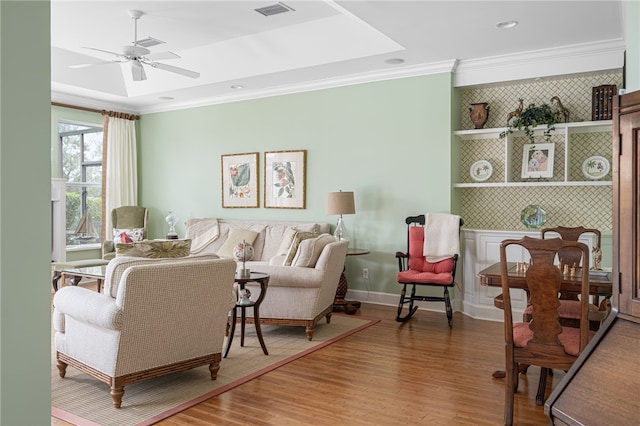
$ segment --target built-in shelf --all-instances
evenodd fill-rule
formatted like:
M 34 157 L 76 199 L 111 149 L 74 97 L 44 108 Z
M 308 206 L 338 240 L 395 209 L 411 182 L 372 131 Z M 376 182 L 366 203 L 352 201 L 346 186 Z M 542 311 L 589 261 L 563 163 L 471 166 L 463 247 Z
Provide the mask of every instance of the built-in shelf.
M 561 175 L 556 174 L 553 179 L 542 178 L 524 180 L 519 177 L 522 164 L 522 153 L 521 149 L 525 143 L 529 143 L 524 132 L 516 130 L 503 138 L 499 137 L 507 128 L 472 129 L 455 131 L 454 135 L 459 139 L 461 152 L 473 149 L 473 142 L 484 141 L 493 147 L 493 153 L 497 150 L 501 153 L 498 160 L 493 160 L 501 164 L 493 164 L 494 171 L 499 168 L 501 174 L 490 179 L 485 182 L 473 182 L 468 175 L 468 169 L 463 168 L 458 182 L 452 185 L 456 188 L 526 187 L 549 187 L 556 186 L 560 187 L 581 186 L 612 186 L 611 180 L 584 180 L 583 176 L 578 177 L 574 171 L 572 176 L 571 171 L 579 167 L 586 158 L 581 158 L 573 154 L 581 149 L 576 142 L 584 135 L 591 133 L 605 133 L 609 136 L 594 136 L 600 138 L 598 150 L 591 154 L 611 158 L 611 148 L 610 137 L 612 126 L 612 120 L 603 120 L 568 123 L 557 123 L 551 133 L 553 140 L 562 146 L 556 148 L 556 153 L 560 152 L 564 155 L 556 155 L 556 164 L 560 164 Z M 544 134 L 547 126 L 539 126 L 533 129 L 536 136 Z M 475 158 L 474 161 L 482 160 L 486 158 Z M 542 144 L 544 139 L 539 139 Z
M 578 181 L 556 182 L 546 182 L 542 181 L 540 182 L 516 182 L 494 183 L 460 183 L 452 185 L 456 188 L 464 188 L 497 187 L 533 187 L 570 186 L 612 186 L 612 181 Z

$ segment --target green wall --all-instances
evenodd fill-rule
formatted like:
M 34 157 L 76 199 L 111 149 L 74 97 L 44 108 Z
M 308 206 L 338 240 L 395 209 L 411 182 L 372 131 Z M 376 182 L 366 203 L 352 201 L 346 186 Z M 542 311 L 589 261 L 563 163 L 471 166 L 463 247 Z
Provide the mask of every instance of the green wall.
M 640 90 L 640 0 L 627 1 L 626 26 L 625 36 L 626 48 L 626 88 L 627 92 Z
M 405 216 L 430 212 L 449 212 L 452 204 L 451 177 L 452 83 L 450 74 L 438 74 L 351 86 L 142 116 L 140 121 L 139 160 L 140 204 L 150 208 L 150 238 L 160 238 L 169 230 L 163 219 L 171 209 L 179 218 L 178 234 L 184 235 L 184 220 L 196 217 L 314 221 L 335 223 L 336 217 L 326 215 L 326 193 L 342 189 L 355 191 L 356 214 L 344 217 L 354 247 L 370 249 L 371 255 L 348 258 L 347 270 L 350 287 L 382 292 L 397 292 L 395 252 L 406 247 Z M 221 154 L 260 152 L 260 207 L 263 203 L 264 151 L 307 150 L 306 209 L 221 208 Z M 361 275 L 362 266 L 370 269 L 370 288 L 365 288 Z
M 0 1 L 0 8 L 0 239 L 0 378 L 0 425 L 50 425 L 51 332 L 50 277 L 51 236 L 50 138 L 50 47 L 49 43 L 50 19 L 48 1 Z

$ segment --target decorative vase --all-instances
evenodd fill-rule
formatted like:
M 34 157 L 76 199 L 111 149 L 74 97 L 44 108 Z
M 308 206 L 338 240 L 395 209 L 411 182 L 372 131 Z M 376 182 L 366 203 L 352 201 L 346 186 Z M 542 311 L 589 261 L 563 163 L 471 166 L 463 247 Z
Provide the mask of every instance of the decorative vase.
M 488 103 L 485 102 L 481 103 L 473 103 L 469 109 L 470 113 L 470 118 L 476 129 L 482 129 L 486 122 L 488 118 L 489 112 L 489 108 Z

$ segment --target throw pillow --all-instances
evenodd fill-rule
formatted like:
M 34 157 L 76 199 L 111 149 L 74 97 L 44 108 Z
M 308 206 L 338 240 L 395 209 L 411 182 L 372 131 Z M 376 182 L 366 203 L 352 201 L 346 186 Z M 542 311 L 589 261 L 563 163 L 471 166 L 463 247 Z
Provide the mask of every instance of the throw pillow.
M 113 242 L 137 242 L 143 240 L 143 236 L 144 228 L 123 229 L 113 228 Z
M 233 258 L 233 252 L 238 243 L 242 243 L 244 241 L 249 244 L 253 244 L 257 237 L 258 233 L 254 231 L 243 229 L 236 228 L 230 230 L 226 240 L 224 244 L 220 248 L 217 253 L 221 257 Z
M 336 241 L 336 240 L 331 234 L 323 234 L 315 238 L 312 238 L 301 241 L 296 254 L 291 263 L 291 266 L 300 267 L 315 267 L 316 264 L 325 246 Z
M 316 237 L 318 235 L 313 232 L 297 232 L 289 249 L 283 266 L 291 266 L 293 260 L 297 252 L 300 243 L 304 240 Z
M 116 257 L 121 256 L 141 257 L 150 258 L 176 258 L 185 257 L 190 254 L 191 242 L 190 238 L 183 240 L 148 240 L 126 244 L 122 243 L 116 244 Z
M 282 240 L 278 249 L 275 256 L 287 255 L 288 252 L 292 244 L 294 238 L 298 231 L 297 229 L 288 226 L 283 234 Z

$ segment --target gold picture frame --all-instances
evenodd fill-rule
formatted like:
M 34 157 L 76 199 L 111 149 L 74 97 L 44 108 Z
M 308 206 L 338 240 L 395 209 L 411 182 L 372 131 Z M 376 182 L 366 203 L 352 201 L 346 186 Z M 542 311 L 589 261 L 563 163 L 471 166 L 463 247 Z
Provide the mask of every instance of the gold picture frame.
M 265 152 L 264 157 L 264 208 L 271 208 L 306 209 L 306 150 L 297 150 L 295 151 L 275 151 Z
M 221 155 L 222 193 L 222 208 L 255 208 L 259 207 L 259 195 L 258 176 L 259 170 L 258 159 L 259 155 L 257 151 L 252 153 L 234 154 Z

